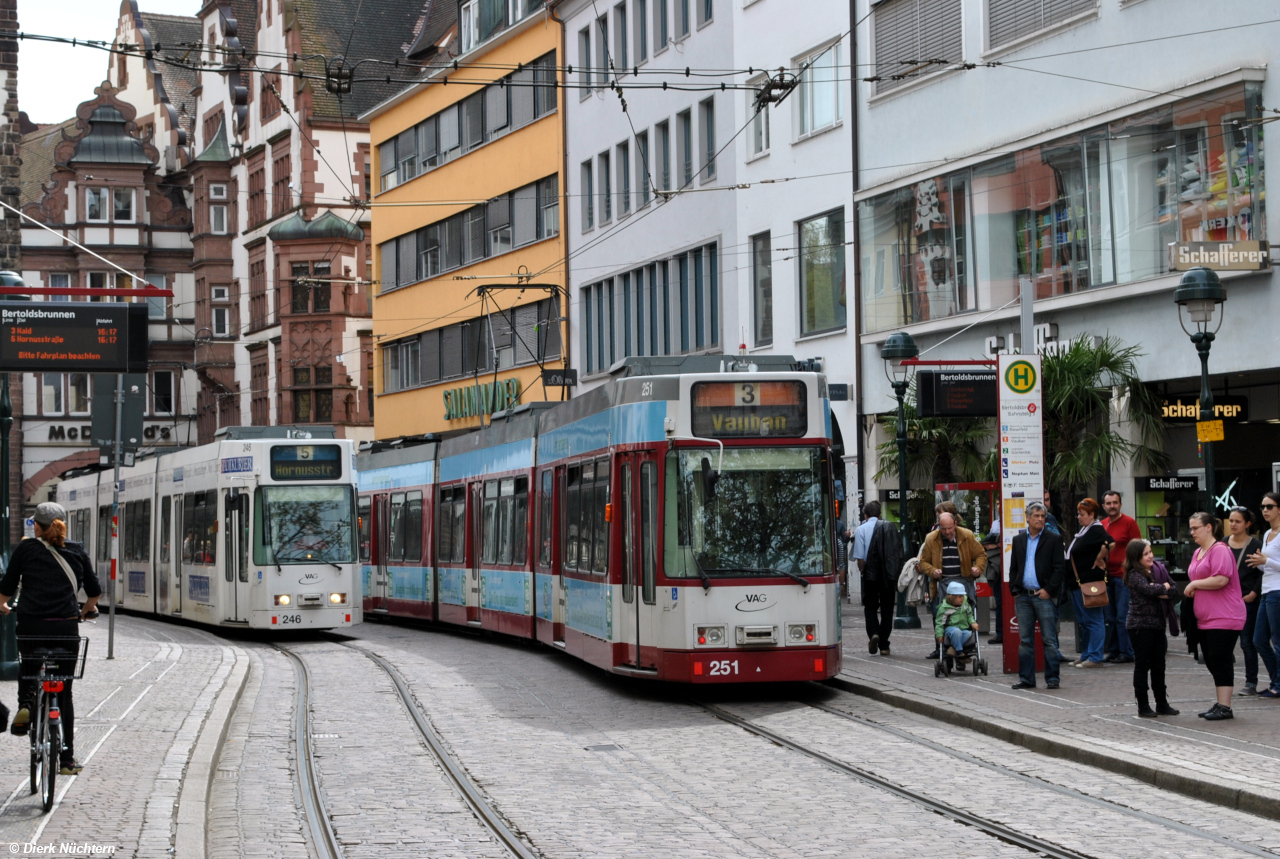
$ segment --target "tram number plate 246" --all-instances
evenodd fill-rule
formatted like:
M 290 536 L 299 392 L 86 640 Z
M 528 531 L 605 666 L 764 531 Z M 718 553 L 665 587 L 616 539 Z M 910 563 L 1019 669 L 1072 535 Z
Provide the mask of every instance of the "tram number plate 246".
M 296 624 L 302 624 L 302 617 L 299 613 L 294 615 L 280 615 L 279 617 L 281 625 Z
M 737 675 L 739 672 L 739 664 L 737 660 L 715 660 L 709 662 L 709 672 L 710 676 L 718 676 Z

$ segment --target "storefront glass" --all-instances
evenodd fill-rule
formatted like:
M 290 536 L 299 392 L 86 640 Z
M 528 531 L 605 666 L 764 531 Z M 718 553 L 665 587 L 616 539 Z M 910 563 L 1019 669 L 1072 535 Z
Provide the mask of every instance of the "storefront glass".
M 1259 84 L 1246 82 L 996 159 L 973 168 L 933 178 L 860 202 L 859 221 L 865 329 L 872 332 L 976 310 L 995 309 L 1016 299 L 1021 278 L 1032 279 L 1037 299 L 1158 276 L 1169 271 L 1169 242 L 1265 240 L 1263 152 Z

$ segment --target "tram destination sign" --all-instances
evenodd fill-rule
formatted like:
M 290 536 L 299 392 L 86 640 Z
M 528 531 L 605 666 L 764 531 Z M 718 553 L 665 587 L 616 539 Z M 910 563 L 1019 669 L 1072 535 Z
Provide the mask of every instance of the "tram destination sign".
M 797 381 L 762 381 L 758 382 L 698 382 L 692 386 L 692 428 L 695 436 L 706 438 L 781 437 L 801 437 L 807 433 L 807 403 L 805 383 Z
M 0 370 L 35 370 L 59 372 L 122 373 L 147 371 L 148 321 L 146 304 L 67 302 L 0 302 Z
M 993 417 L 997 415 L 998 406 L 997 389 L 997 373 L 985 370 L 943 371 L 922 371 L 917 376 L 918 410 L 920 417 Z

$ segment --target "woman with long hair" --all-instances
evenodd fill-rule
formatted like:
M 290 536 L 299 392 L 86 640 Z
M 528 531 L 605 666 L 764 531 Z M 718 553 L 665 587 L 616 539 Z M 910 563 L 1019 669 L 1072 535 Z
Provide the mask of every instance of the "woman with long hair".
M 1247 564 L 1248 557 L 1262 550 L 1262 542 L 1252 535 L 1253 513 L 1247 508 L 1240 506 L 1231 509 L 1228 518 L 1228 532 L 1227 543 L 1235 558 L 1243 599 L 1246 609 L 1246 619 L 1240 642 L 1244 657 L 1245 683 L 1238 695 L 1248 696 L 1257 695 L 1258 663 L 1258 650 L 1253 641 L 1260 602 L 1262 572 Z
M 1165 680 L 1165 661 L 1167 650 L 1166 626 L 1172 635 L 1178 635 L 1178 623 L 1168 597 L 1174 587 L 1165 566 L 1155 559 L 1150 542 L 1137 538 L 1127 545 L 1124 566 L 1125 583 L 1130 591 L 1130 603 L 1126 626 L 1135 654 L 1133 681 L 1139 716 L 1151 718 L 1160 715 L 1178 715 L 1179 711 L 1169 705 Z M 1148 674 L 1157 709 L 1152 711 L 1148 697 Z
M 1114 542 L 1098 519 L 1102 507 L 1093 498 L 1085 498 L 1077 504 L 1077 518 L 1080 528 L 1068 547 L 1068 574 L 1066 582 L 1075 610 L 1075 615 L 1085 633 L 1081 659 L 1073 664 L 1075 668 L 1096 668 L 1102 665 L 1105 636 L 1104 612 L 1102 607 L 1086 607 L 1080 587 L 1085 583 L 1106 582 L 1106 559 Z
M 34 518 L 35 539 L 23 540 L 13 551 L 6 574 L 0 581 L 0 615 L 16 610 L 20 657 L 27 658 L 28 651 L 43 647 L 59 647 L 64 639 L 79 638 L 78 624 L 84 615 L 95 611 L 102 590 L 87 556 L 80 545 L 66 540 L 66 510 L 60 505 L 50 501 L 37 506 Z M 67 680 L 59 700 L 65 733 L 60 762 L 61 775 L 75 775 L 83 769 L 74 757 L 74 721 L 73 681 Z M 27 733 L 36 695 L 36 679 L 19 679 L 18 708 L 9 731 L 20 736 Z M 79 606 L 77 594 L 82 587 L 88 597 L 83 607 Z M 21 588 L 21 597 L 13 609 L 7 603 Z
M 1218 540 L 1218 521 L 1211 513 L 1200 511 L 1190 516 L 1189 531 L 1197 547 L 1188 566 L 1189 582 L 1184 591 L 1185 596 L 1194 597 L 1194 613 L 1203 644 L 1204 662 L 1213 677 L 1217 700 L 1209 709 L 1197 715 L 1210 721 L 1235 718 L 1230 703 L 1234 688 L 1234 648 L 1247 617 L 1238 578 L 1235 559 L 1227 544 Z
M 1248 556 L 1246 561 L 1253 569 L 1261 571 L 1261 593 L 1254 636 L 1254 643 L 1268 671 L 1270 679 L 1269 688 L 1257 694 L 1259 698 L 1280 699 L 1280 493 L 1269 492 L 1264 496 L 1261 506 L 1263 516 L 1269 527 L 1262 540 L 1262 549 Z

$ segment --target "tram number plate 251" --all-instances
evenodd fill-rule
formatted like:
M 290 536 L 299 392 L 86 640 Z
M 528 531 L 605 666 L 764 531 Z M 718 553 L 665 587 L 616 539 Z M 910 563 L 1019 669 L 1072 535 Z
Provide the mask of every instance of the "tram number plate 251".
M 718 676 L 737 675 L 739 672 L 739 665 L 737 660 L 714 660 L 709 663 L 709 672 L 710 676 Z
M 295 615 L 280 615 L 280 624 L 284 625 L 293 624 L 302 624 L 302 617 L 299 613 Z

